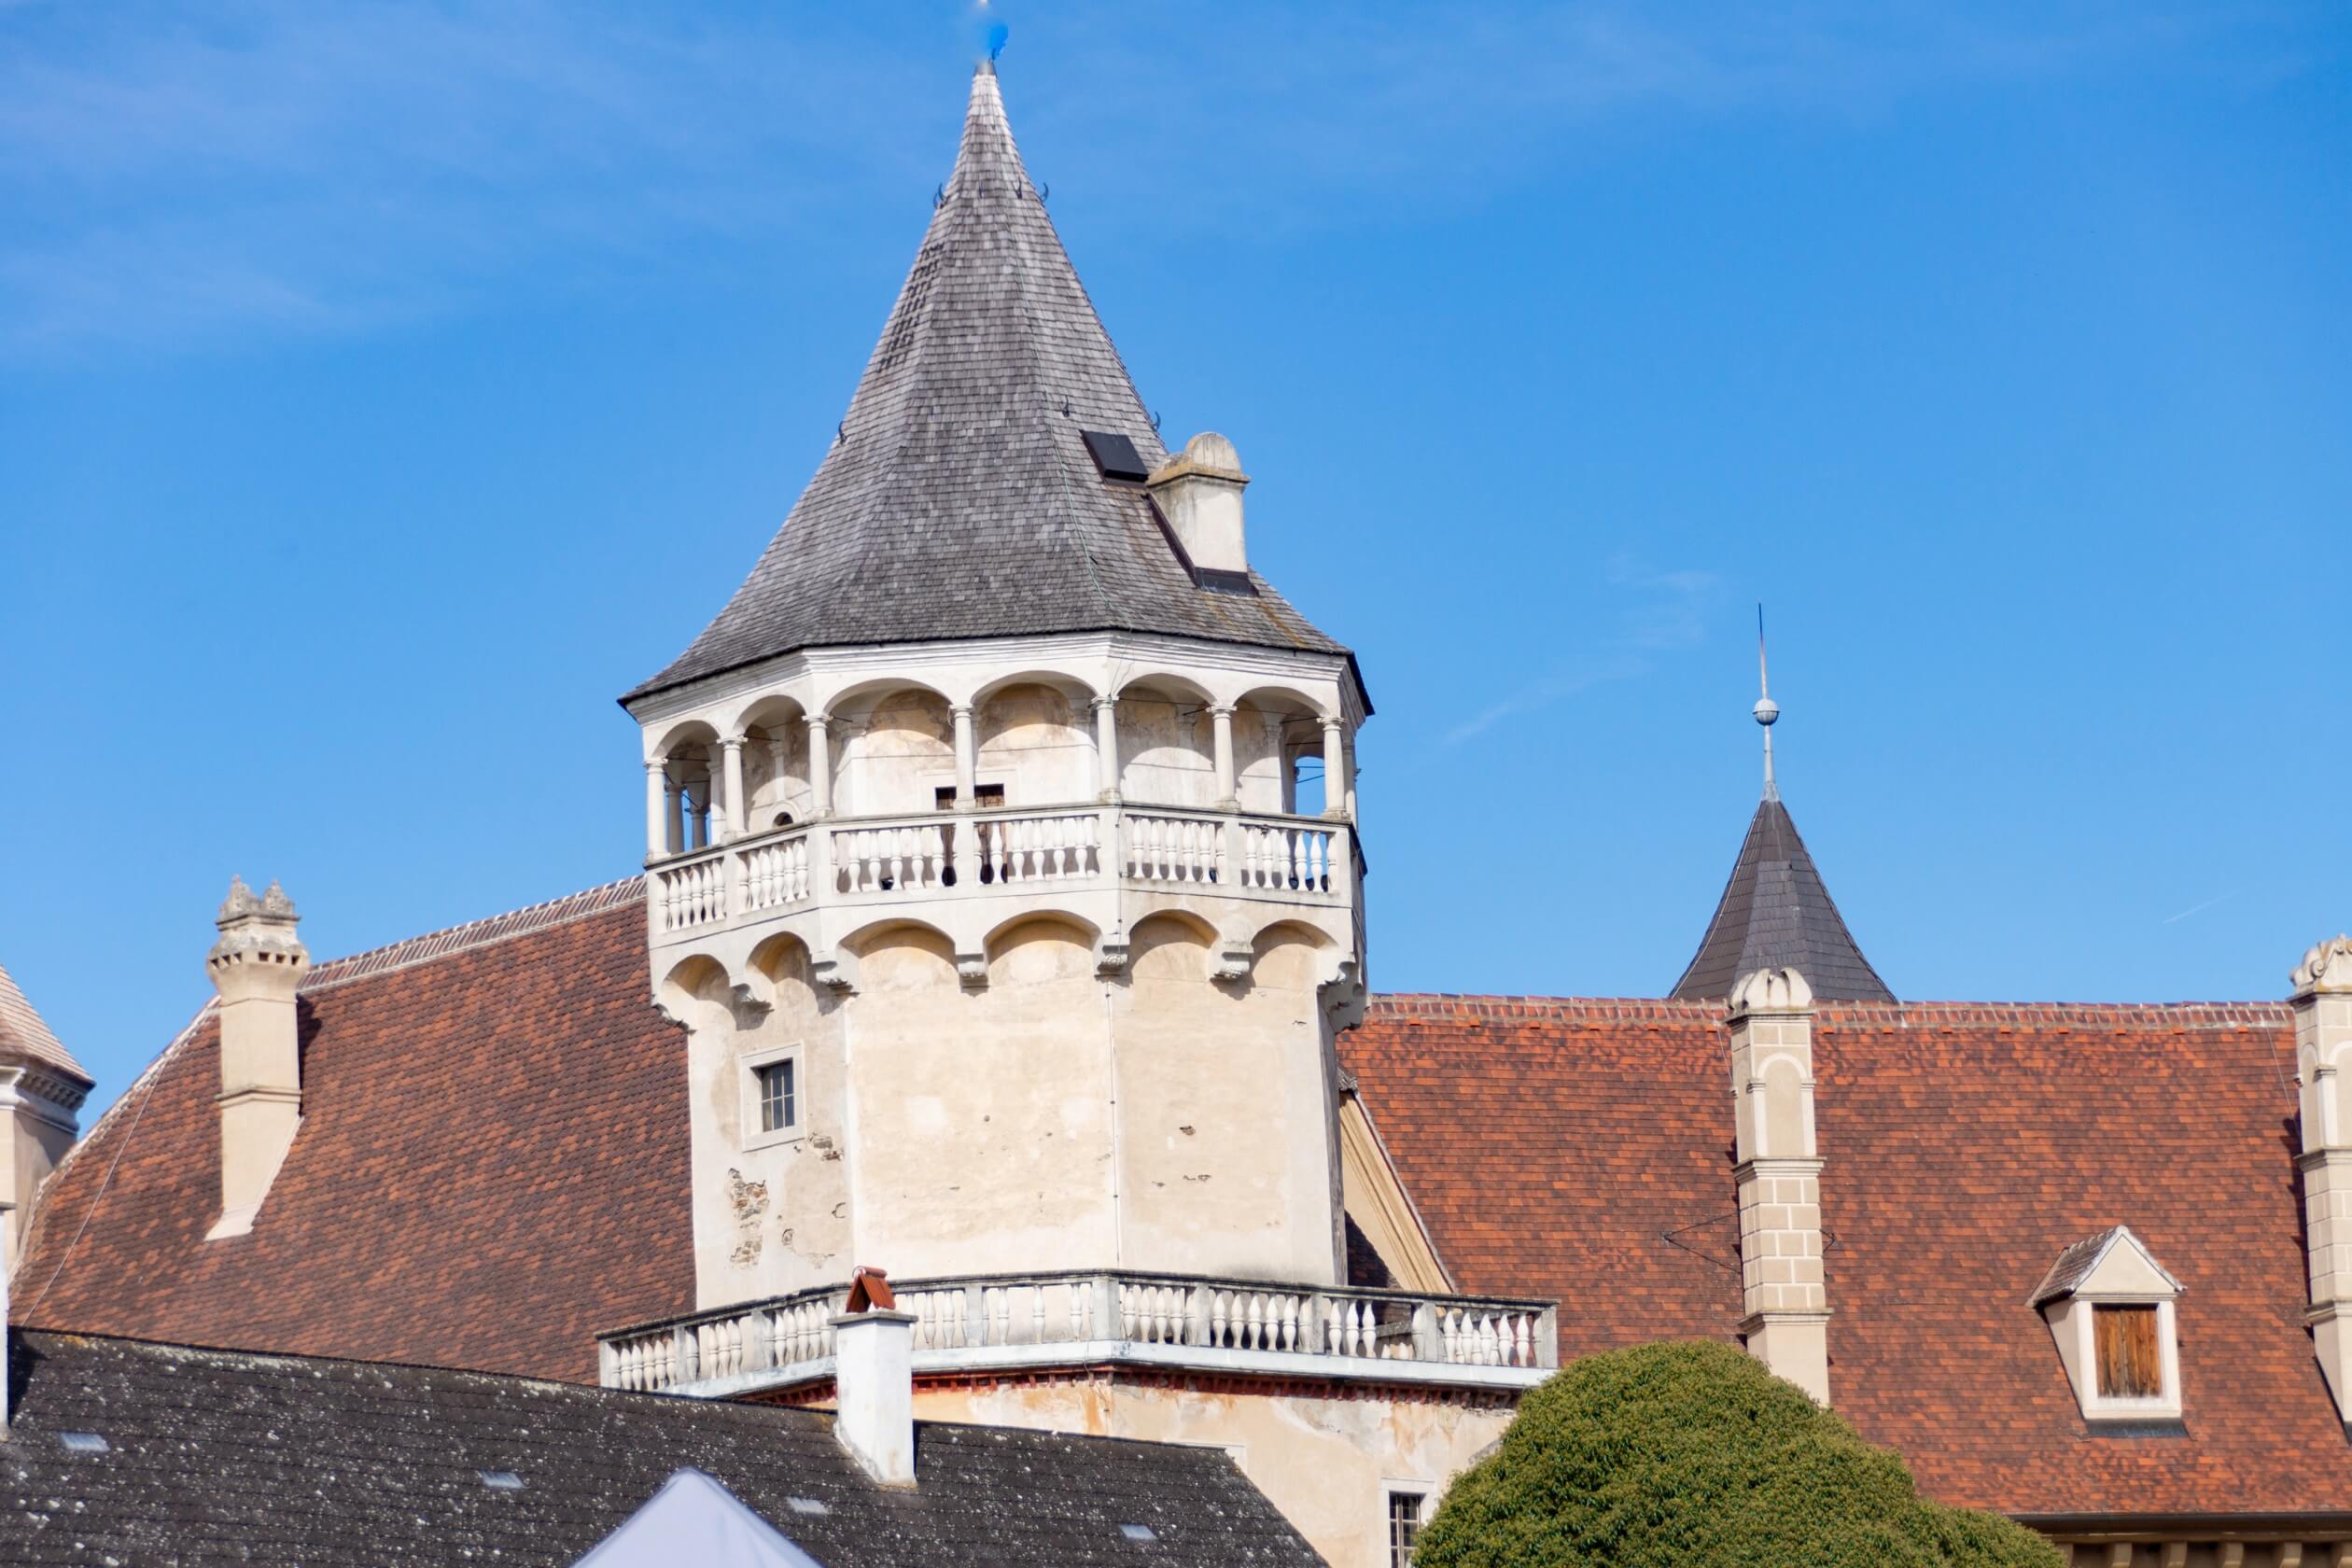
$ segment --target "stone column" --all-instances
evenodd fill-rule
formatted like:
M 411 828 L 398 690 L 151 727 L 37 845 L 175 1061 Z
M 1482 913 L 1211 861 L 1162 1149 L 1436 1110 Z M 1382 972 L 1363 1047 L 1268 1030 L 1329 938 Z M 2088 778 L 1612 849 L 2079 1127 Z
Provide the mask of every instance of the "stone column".
M 1324 784 L 1325 800 L 1324 816 L 1345 819 L 1349 812 L 1350 791 L 1342 721 L 1337 717 L 1325 717 L 1322 722 L 1325 770 Z
M 1274 761 L 1277 781 L 1276 810 L 1283 814 L 1293 814 L 1295 808 L 1294 774 L 1284 751 L 1284 715 L 1267 710 L 1260 715 L 1267 747 Z
M 1826 1333 L 1827 1316 L 1818 1184 L 1823 1164 L 1816 1147 L 1812 1046 L 1813 996 L 1803 977 L 1793 969 L 1757 971 L 1739 981 L 1729 1000 L 1730 1056 L 1743 1281 L 1746 1316 L 1740 1326 L 1748 1349 L 1776 1375 L 1799 1385 L 1822 1405 L 1830 1403 Z
M 958 810 L 971 810 L 975 804 L 976 755 L 973 706 L 967 704 L 951 705 L 955 763 L 955 805 Z
M 805 721 L 809 736 L 808 758 L 812 819 L 822 819 L 831 816 L 833 808 L 828 721 L 824 716 L 809 716 Z
M 1234 707 L 1227 705 L 1211 705 L 1209 709 L 1212 723 L 1212 748 L 1216 794 L 1215 803 L 1219 810 L 1231 811 L 1238 808 L 1233 737 Z
M 1114 697 L 1103 696 L 1093 700 L 1098 799 L 1108 805 L 1119 800 L 1120 766 Z
M 746 737 L 737 734 L 723 740 L 723 825 L 718 836 L 721 843 L 731 842 L 745 835 L 747 821 L 744 785 L 743 751 Z
M 2303 1186 L 2310 1304 L 2305 1315 L 2325 1379 L 2344 1420 L 2352 1417 L 2352 938 L 2342 936 L 2311 948 L 2291 974 L 2302 1150 L 2299 1159 Z
M 682 853 L 688 846 L 685 819 L 685 792 L 681 782 L 668 774 L 665 766 L 664 781 L 666 798 L 667 823 L 666 827 L 667 847 L 671 854 Z
M 683 787 L 690 833 L 689 848 L 700 849 L 708 847 L 710 836 L 709 810 L 711 803 L 712 780 L 707 773 L 703 780 L 687 782 Z
M 309 966 L 309 954 L 296 932 L 300 918 L 292 902 L 275 882 L 258 899 L 241 880 L 235 878 L 216 920 L 221 934 L 207 956 L 207 969 L 218 993 L 222 1211 L 207 1239 L 247 1234 L 300 1127 L 301 1107 L 297 987 Z
M 648 760 L 646 765 L 647 859 L 651 861 L 665 854 L 669 807 L 665 756 Z

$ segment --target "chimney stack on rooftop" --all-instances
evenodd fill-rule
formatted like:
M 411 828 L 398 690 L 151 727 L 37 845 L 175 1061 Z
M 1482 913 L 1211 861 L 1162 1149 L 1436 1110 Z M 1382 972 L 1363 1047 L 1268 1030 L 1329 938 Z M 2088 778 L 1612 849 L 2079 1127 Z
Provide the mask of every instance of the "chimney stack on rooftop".
M 300 917 L 292 902 L 275 881 L 259 897 L 238 877 L 216 917 L 220 934 L 207 957 L 207 969 L 218 993 L 222 1212 L 207 1239 L 244 1235 L 249 1230 L 299 1127 L 301 1108 L 297 989 L 310 964 L 309 954 L 296 932 Z
M 1195 567 L 1206 571 L 1239 573 L 1247 571 L 1242 493 L 1249 483 L 1232 443 L 1219 433 L 1204 432 L 1194 436 L 1181 452 L 1149 477 L 1146 486 Z
M 916 1484 L 912 1400 L 912 1338 L 916 1314 L 898 1309 L 884 1270 L 858 1267 L 843 1313 L 833 1316 L 836 1401 L 835 1436 L 874 1479 L 884 1486 L 911 1488 Z

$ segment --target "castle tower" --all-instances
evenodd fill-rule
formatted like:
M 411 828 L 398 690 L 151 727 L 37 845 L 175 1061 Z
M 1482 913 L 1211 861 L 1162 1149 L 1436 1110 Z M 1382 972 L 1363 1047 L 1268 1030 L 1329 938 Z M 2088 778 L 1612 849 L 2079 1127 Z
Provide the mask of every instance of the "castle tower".
M 1349 651 L 1307 622 L 1248 562 L 1239 455 L 1214 433 L 1166 452 L 1016 153 L 991 65 L 974 74 L 959 158 L 835 440 L 811 483 L 737 593 L 676 662 L 622 699 L 643 731 L 652 981 L 658 1003 L 691 1030 L 697 1293 L 706 1309 L 847 1279 L 852 1264 L 881 1264 L 898 1278 L 1112 1267 L 1329 1285 L 1343 1278 L 1333 1032 L 1361 1002 L 1361 922 L 1350 768 L 1354 733 L 1370 710 Z

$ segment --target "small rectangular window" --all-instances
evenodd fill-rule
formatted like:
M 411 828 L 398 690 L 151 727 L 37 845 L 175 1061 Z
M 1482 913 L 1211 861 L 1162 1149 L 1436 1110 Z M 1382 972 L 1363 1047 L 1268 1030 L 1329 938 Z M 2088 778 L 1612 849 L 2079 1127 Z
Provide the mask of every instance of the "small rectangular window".
M 2153 1305 L 2096 1305 L 2093 1309 L 2099 1394 L 2105 1397 L 2152 1398 L 2163 1394 L 2159 1334 L 2159 1308 Z
M 1388 1494 L 1389 1568 L 1410 1568 L 1417 1539 L 1421 1528 L 1424 1493 L 1392 1490 Z
M 764 1134 L 788 1130 L 797 1125 L 795 1060 L 787 1058 L 759 1067 L 756 1071 L 759 1091 L 761 1129 Z

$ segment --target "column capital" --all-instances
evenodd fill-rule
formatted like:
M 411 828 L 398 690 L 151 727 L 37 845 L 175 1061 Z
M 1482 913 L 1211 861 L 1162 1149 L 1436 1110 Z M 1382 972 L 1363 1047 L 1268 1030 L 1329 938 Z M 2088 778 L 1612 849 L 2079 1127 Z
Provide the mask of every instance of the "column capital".
M 747 742 L 748 736 L 739 733 L 721 737 L 721 744 L 725 750 L 740 750 Z
M 1090 707 L 1094 711 L 1114 710 L 1118 700 L 1115 695 L 1095 695 L 1090 700 Z
M 830 721 L 830 716 L 820 713 L 804 715 L 804 723 L 810 731 L 822 731 L 828 728 Z
M 666 754 L 653 756 L 646 761 L 645 767 L 649 773 L 666 773 L 670 760 Z
M 1211 702 L 1207 707 L 1207 710 L 1213 718 L 1231 718 L 1237 710 L 1236 705 Z
M 948 706 L 951 716 L 962 717 L 972 715 L 975 710 L 975 704 L 968 702 L 951 702 Z
M 1322 728 L 1326 732 L 1341 731 L 1345 727 L 1343 718 L 1332 715 L 1318 715 L 1318 721 Z

